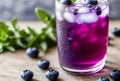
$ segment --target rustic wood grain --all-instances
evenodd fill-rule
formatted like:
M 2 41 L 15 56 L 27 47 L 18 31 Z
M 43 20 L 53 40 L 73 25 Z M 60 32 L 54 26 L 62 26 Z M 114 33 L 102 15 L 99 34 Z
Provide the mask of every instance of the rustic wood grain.
M 114 46 L 110 46 L 108 47 L 107 60 L 104 69 L 98 73 L 94 74 L 95 75 L 83 76 L 77 76 L 69 74 L 62 70 L 59 65 L 58 58 L 57 48 L 51 48 L 48 53 L 44 56 L 41 56 L 37 59 L 31 59 L 26 55 L 25 50 L 18 50 L 18 51 L 14 53 L 6 52 L 0 55 L 0 81 L 23 81 L 20 77 L 21 70 L 22 71 L 26 69 L 29 69 L 33 71 L 34 73 L 34 80 L 32 81 L 48 81 L 45 76 L 46 69 L 44 71 L 38 68 L 37 65 L 38 60 L 43 59 L 47 59 L 49 60 L 51 64 L 49 69 L 52 68 L 53 68 L 59 71 L 60 73 L 60 75 L 58 81 L 97 81 L 98 78 L 102 76 L 108 76 L 109 78 L 109 72 L 113 70 L 114 69 L 120 69 L 120 38 L 114 37 L 109 31 L 109 35 L 115 40 L 111 40 L 111 44 Z M 42 25 L 38 22 L 22 22 L 20 23 L 23 28 L 28 25 L 39 27 L 39 25 Z M 110 21 L 110 30 L 115 27 L 120 27 L 120 21 Z

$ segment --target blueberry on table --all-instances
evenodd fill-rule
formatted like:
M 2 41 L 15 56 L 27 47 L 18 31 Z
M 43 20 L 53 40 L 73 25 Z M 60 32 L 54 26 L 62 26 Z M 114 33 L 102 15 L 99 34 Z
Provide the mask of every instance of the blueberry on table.
M 106 77 L 102 77 L 97 80 L 99 81 L 111 81 Z
M 110 72 L 110 77 L 115 81 L 120 81 L 120 70 L 112 70 L 114 71 Z
M 59 73 L 59 72 L 53 69 L 49 70 L 46 72 L 46 77 L 51 81 L 56 81 L 58 79 Z
M 23 70 L 25 71 L 21 72 L 21 75 L 20 75 L 23 80 L 26 81 L 31 81 L 33 77 L 33 72 L 29 70 Z
M 102 11 L 100 7 L 96 7 L 95 9 L 96 13 L 96 15 L 100 15 Z
M 88 5 L 89 4 L 93 5 L 97 5 L 98 3 L 98 1 L 96 0 L 85 0 L 85 4 Z
M 62 0 L 62 4 L 67 5 L 71 5 L 72 3 L 72 1 L 70 0 Z
M 116 28 L 112 29 L 113 36 L 114 35 L 118 37 L 120 37 L 120 29 L 119 28 Z
M 40 60 L 42 61 L 38 61 L 38 67 L 42 69 L 48 69 L 49 68 L 50 62 L 47 60 Z
M 39 50 L 35 47 L 30 47 L 32 48 L 28 48 L 26 51 L 27 55 L 32 58 L 37 58 L 39 54 Z

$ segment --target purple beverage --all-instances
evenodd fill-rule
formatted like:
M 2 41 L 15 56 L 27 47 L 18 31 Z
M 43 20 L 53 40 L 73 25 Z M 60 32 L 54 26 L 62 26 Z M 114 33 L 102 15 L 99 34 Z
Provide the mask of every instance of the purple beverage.
M 57 27 L 56 28 L 57 34 L 57 38 L 58 48 L 59 58 L 60 64 L 63 69 L 68 71 L 71 72 L 83 74 L 88 74 L 97 72 L 102 69 L 105 63 L 106 54 L 107 50 L 108 40 L 108 29 L 109 13 L 109 9 L 108 2 L 104 0 L 100 1 L 95 0 L 98 2 L 95 4 L 85 4 L 87 3 L 83 0 L 79 0 L 74 3 L 71 2 L 69 5 L 65 3 L 61 2 L 56 2 L 56 16 L 57 18 L 56 23 Z

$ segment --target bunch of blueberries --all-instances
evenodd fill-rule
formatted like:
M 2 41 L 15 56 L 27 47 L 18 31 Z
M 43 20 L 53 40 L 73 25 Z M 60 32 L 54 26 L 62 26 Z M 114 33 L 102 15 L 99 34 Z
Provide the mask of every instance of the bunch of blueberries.
M 59 73 L 57 70 L 51 69 L 46 72 L 46 77 L 51 81 L 56 81 L 58 79 Z M 34 75 L 32 71 L 28 70 L 23 70 L 25 71 L 21 72 L 21 78 L 25 81 L 31 81 L 33 77 L 33 75 Z M 39 50 L 37 48 L 33 47 L 32 48 L 28 48 L 26 52 L 29 57 L 33 58 L 37 58 L 39 53 Z M 49 68 L 50 64 L 51 63 L 47 60 L 41 60 L 39 61 L 38 62 L 38 67 L 44 70 L 47 70 Z M 120 81 L 120 70 L 112 70 L 114 71 L 110 72 L 110 77 L 115 81 Z M 106 77 L 102 77 L 97 80 L 99 81 L 111 81 Z
M 112 70 L 114 71 L 110 72 L 110 77 L 115 81 L 120 81 L 120 70 Z M 97 80 L 99 81 L 110 81 L 109 78 L 105 77 L 102 77 Z
M 56 81 L 58 79 L 59 73 L 57 70 L 51 69 L 46 72 L 46 77 L 51 81 Z M 23 80 L 26 81 L 31 81 L 34 75 L 32 71 L 30 70 L 23 70 L 25 71 L 21 72 L 21 75 L 20 75 Z M 32 48 L 28 48 L 26 51 L 27 55 L 31 58 L 37 58 L 39 54 L 39 50 L 35 47 L 30 47 Z M 47 70 L 49 68 L 50 64 L 51 63 L 47 60 L 41 60 L 39 61 L 38 62 L 38 67 L 44 70 Z

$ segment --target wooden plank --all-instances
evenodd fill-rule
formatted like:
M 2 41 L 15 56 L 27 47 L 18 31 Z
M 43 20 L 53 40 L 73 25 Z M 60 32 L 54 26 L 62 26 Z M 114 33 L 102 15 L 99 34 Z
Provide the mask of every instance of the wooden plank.
M 51 48 L 48 53 L 44 56 L 41 57 L 41 56 L 37 59 L 31 59 L 26 55 L 25 50 L 19 50 L 15 53 L 6 52 L 0 55 L 0 81 L 22 81 L 21 77 L 20 79 L 20 74 L 23 70 L 28 69 L 32 70 L 34 73 L 34 80 L 32 81 L 48 81 L 45 76 L 45 72 L 48 70 L 44 70 L 44 71 L 38 68 L 37 65 L 38 60 L 43 59 L 47 59 L 49 60 L 51 64 L 49 69 L 52 68 L 58 70 L 60 73 L 59 80 L 57 81 L 97 81 L 98 78 L 102 76 L 109 76 L 109 72 L 113 70 L 114 69 L 120 69 L 120 38 L 114 37 L 109 31 L 109 35 L 113 38 L 115 39 L 110 42 L 115 46 L 109 46 L 108 49 L 107 60 L 105 66 L 105 68 L 100 72 L 93 75 L 85 76 L 77 76 L 69 74 L 62 70 L 59 65 L 58 59 L 57 48 L 55 47 L 56 48 Z M 120 21 L 110 21 L 110 32 L 112 28 L 116 27 L 120 27 Z M 31 26 L 36 26 L 34 25 L 40 23 L 38 22 L 30 22 Z M 21 22 L 22 27 L 26 26 L 25 22 Z M 28 22 L 27 22 L 28 24 L 30 23 Z

